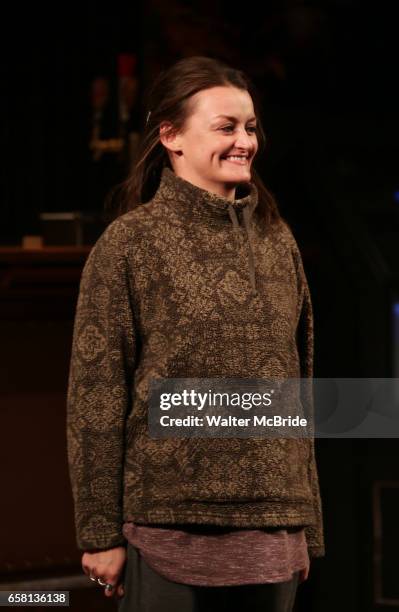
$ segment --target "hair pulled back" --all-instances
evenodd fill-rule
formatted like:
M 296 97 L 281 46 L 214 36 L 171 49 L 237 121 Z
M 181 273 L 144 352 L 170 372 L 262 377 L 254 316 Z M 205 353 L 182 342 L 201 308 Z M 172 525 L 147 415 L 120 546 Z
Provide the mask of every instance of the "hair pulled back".
M 201 56 L 191 56 L 180 60 L 159 74 L 148 91 L 145 100 L 145 108 L 147 120 L 137 150 L 134 163 L 126 179 L 112 190 L 106 200 L 106 208 L 110 208 L 117 193 L 117 206 L 112 215 L 116 217 L 148 201 L 154 196 L 159 185 L 163 166 L 171 167 L 167 151 L 160 141 L 159 128 L 162 121 L 170 122 L 176 131 L 182 129 L 191 112 L 190 100 L 195 94 L 203 90 L 218 86 L 233 86 L 248 92 L 252 99 L 257 120 L 257 135 L 260 152 L 264 147 L 266 140 L 260 117 L 259 97 L 251 81 L 243 71 L 235 69 L 217 59 Z M 259 198 L 257 214 L 265 217 L 266 225 L 273 224 L 280 216 L 277 204 L 272 194 L 265 186 L 253 165 L 251 171 L 251 180 L 258 189 Z

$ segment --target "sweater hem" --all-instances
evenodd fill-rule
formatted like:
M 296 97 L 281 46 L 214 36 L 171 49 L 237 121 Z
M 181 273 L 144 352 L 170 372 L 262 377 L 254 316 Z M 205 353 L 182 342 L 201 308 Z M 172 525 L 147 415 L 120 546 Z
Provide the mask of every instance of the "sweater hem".
M 254 511 L 249 512 L 241 511 L 230 511 L 224 506 L 224 513 L 219 513 L 214 511 L 208 512 L 191 510 L 162 510 L 162 509 L 138 512 L 127 512 L 124 518 L 124 522 L 132 522 L 145 525 L 162 523 L 165 524 L 189 524 L 193 523 L 248 528 L 290 526 L 308 526 L 316 524 L 313 512 L 288 511 L 276 513 L 272 511 L 265 511 L 254 515 Z

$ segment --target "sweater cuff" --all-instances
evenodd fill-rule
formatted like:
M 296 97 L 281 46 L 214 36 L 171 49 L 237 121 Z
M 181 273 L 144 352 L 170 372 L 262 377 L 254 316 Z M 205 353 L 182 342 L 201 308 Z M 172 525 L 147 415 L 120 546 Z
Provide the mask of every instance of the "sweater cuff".
M 87 538 L 77 538 L 77 544 L 79 549 L 86 552 L 92 552 L 101 551 L 117 547 L 126 545 L 126 540 L 122 533 L 118 532 L 119 533 L 101 534 L 96 535 L 98 536 Z
M 310 558 L 324 557 L 325 555 L 325 550 L 324 546 L 308 546 L 308 553 Z

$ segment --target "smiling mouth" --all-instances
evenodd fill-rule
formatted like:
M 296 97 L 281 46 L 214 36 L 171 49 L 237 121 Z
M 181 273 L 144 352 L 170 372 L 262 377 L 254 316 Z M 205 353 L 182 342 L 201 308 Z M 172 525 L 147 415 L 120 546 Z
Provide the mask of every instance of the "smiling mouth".
M 237 165 L 248 165 L 249 159 L 248 157 L 242 156 L 228 156 L 221 158 L 224 162 L 225 161 L 236 164 Z

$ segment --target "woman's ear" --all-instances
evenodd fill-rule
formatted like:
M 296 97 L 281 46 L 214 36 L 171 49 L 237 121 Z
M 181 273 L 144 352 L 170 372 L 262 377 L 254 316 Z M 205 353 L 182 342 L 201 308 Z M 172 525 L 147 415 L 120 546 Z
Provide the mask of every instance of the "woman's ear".
M 177 153 L 181 152 L 181 139 L 177 131 L 173 127 L 172 123 L 164 121 L 160 124 L 159 133 L 160 141 L 163 145 L 168 151 Z

